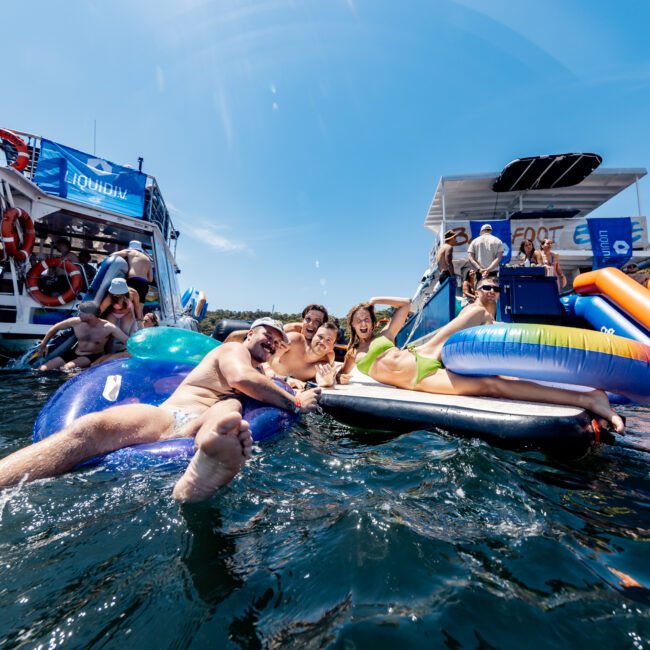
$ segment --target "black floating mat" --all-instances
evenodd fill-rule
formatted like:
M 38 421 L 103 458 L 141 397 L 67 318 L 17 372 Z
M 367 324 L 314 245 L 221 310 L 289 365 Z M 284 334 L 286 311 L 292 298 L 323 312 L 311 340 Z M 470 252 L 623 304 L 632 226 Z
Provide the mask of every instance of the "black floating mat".
M 408 431 L 434 429 L 442 429 L 451 433 L 467 437 L 478 437 L 496 446 L 513 450 L 536 449 L 565 458 L 579 458 L 589 451 L 594 441 L 590 415 L 584 410 L 574 407 L 484 398 L 437 395 L 395 388 L 377 384 L 356 383 L 323 390 L 319 402 L 324 411 L 336 419 L 355 427 L 377 431 Z
M 496 192 L 506 192 L 549 189 L 573 186 L 581 182 L 601 164 L 602 159 L 599 155 L 591 153 L 568 153 L 552 155 L 529 157 L 515 160 L 507 165 L 494 183 L 492 189 Z

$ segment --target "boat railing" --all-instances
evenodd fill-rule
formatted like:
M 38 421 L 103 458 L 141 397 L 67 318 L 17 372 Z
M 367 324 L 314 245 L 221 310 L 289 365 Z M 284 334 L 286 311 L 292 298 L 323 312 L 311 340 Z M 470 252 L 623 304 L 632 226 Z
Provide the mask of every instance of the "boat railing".
M 175 228 L 169 212 L 155 177 L 146 173 L 145 197 L 144 208 L 142 217 L 145 221 L 156 224 L 160 230 L 166 242 L 171 246 L 171 242 L 174 241 L 174 254 L 179 233 Z M 20 136 L 26 143 L 30 160 L 22 173 L 25 177 L 34 182 L 37 167 L 41 148 L 41 136 L 17 130 L 11 131 Z

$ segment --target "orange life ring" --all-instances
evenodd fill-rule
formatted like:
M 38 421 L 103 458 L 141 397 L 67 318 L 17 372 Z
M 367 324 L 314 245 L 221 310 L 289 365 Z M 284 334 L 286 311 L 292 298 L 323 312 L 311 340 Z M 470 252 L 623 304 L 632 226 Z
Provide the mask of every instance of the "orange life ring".
M 20 208 L 8 208 L 4 213 L 0 227 L 1 235 L 5 250 L 8 256 L 15 258 L 20 261 L 26 261 L 31 253 L 35 242 L 35 231 L 33 222 L 28 212 Z M 20 241 L 17 229 L 14 227 L 17 219 L 23 229 L 23 239 L 22 248 L 20 248 Z
M 27 146 L 24 140 L 19 136 L 11 131 L 4 129 L 0 129 L 0 138 L 8 141 L 17 149 L 17 158 L 10 166 L 20 172 L 25 169 L 29 161 L 29 155 Z
M 76 265 L 69 261 L 57 257 L 43 260 L 31 268 L 26 279 L 27 288 L 32 298 L 44 306 L 57 306 L 64 305 L 72 301 L 82 288 L 83 283 L 83 279 L 81 271 Z M 61 266 L 64 268 L 70 279 L 70 287 L 62 294 L 58 296 L 50 296 L 43 293 L 38 286 L 38 279 L 45 270 L 49 268 L 57 268 Z

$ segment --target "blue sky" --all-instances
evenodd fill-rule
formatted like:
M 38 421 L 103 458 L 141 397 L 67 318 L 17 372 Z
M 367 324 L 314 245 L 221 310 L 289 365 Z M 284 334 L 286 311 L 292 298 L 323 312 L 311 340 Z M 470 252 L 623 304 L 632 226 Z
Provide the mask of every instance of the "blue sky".
M 121 0 L 54 3 L 39 0 L 3 6 L 3 79 L 2 126 L 37 133 L 79 149 L 92 151 L 93 120 L 97 120 L 97 154 L 119 163 L 137 164 L 139 154 L 145 158 L 145 171 L 156 176 L 182 235 L 178 247 L 182 289 L 190 285 L 206 289 L 212 307 L 297 311 L 309 302 L 324 302 L 336 315 L 343 315 L 352 304 L 376 294 L 411 295 L 427 263 L 432 236 L 422 225 L 440 175 L 498 170 L 515 157 L 586 150 L 602 154 L 606 167 L 650 167 L 650 47 L 647 35 L 650 4 L 641 0 L 616 3 L 594 0 L 262 0 L 255 2 L 227 0 Z M 615 205 L 617 215 L 636 213 L 635 193 L 629 190 Z M 647 179 L 640 183 L 646 206 L 650 198 Z

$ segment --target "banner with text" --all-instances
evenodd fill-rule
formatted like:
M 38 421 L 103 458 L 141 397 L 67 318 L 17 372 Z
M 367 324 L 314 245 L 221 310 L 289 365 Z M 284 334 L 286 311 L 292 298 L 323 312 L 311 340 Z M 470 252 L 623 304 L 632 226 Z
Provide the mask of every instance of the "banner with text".
M 143 218 L 146 175 L 136 170 L 121 166 L 42 138 L 40 153 L 34 181 L 41 189 L 50 194 L 95 207 L 104 209 L 128 216 L 139 218 Z
M 587 218 L 593 254 L 593 270 L 608 266 L 621 267 L 632 257 L 632 223 L 630 218 Z
M 488 224 L 492 226 L 492 234 L 503 242 L 504 254 L 500 264 L 508 264 L 511 258 L 511 224 L 510 220 L 500 220 L 484 221 L 470 221 L 471 235 L 471 239 L 476 239 L 480 234 L 480 229 L 484 224 Z

